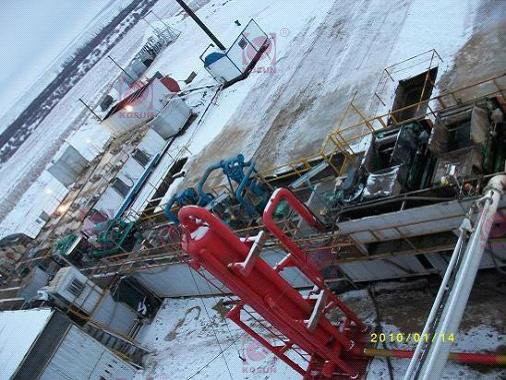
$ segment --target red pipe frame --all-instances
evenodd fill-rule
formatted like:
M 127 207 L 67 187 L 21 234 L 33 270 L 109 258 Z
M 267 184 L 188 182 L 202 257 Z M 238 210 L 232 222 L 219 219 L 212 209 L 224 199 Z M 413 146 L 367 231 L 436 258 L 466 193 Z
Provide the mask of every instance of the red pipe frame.
M 299 246 L 295 243 L 278 227 L 273 219 L 273 214 L 278 204 L 284 199 L 292 208 L 296 210 L 301 217 L 312 227 L 320 231 L 324 231 L 324 227 L 314 214 L 289 190 L 285 188 L 278 188 L 272 195 L 263 213 L 263 220 L 264 224 L 269 231 L 280 240 L 284 247 L 290 252 L 288 261 L 293 262 L 293 265 L 300 269 L 311 281 L 321 289 L 326 287 L 322 276 L 313 265 L 312 263 L 308 261 L 306 255 Z M 347 317 L 357 324 L 363 332 L 367 332 L 368 328 L 349 308 L 336 297 L 333 293 L 329 292 L 332 300 L 343 312 Z M 284 264 L 283 268 L 290 265 Z
M 289 251 L 288 260 L 284 260 L 285 264 L 298 267 L 327 297 L 321 314 L 312 328 L 307 327 L 314 305 L 312 300 L 305 298 L 282 277 L 279 272 L 288 265 L 272 269 L 263 259 L 257 258 L 248 274 L 240 270 L 240 264 L 247 258 L 251 243 L 243 241 L 219 219 L 207 210 L 194 206 L 183 207 L 179 212 L 179 219 L 185 231 L 182 242 L 183 249 L 192 257 L 192 265 L 196 270 L 201 263 L 212 275 L 224 284 L 245 303 L 253 308 L 287 338 L 284 346 L 274 347 L 240 320 L 240 311 L 243 305 L 237 305 L 227 316 L 299 373 L 308 375 L 306 371 L 283 354 L 295 344 L 311 356 L 324 362 L 324 372 L 330 375 L 338 368 L 352 377 L 358 377 L 359 373 L 349 365 L 343 356 L 348 352 L 359 356 L 363 351 L 351 337 L 354 325 L 364 333 L 367 328 L 350 309 L 349 309 L 326 288 L 321 275 L 308 263 L 300 259 L 304 254 L 275 224 L 272 219 L 272 212 L 281 199 L 285 199 L 312 225 L 317 226 L 317 219 L 288 192 L 276 191 L 263 214 L 266 227 L 279 237 L 283 244 Z M 325 317 L 325 313 L 338 306 L 347 317 L 344 324 L 347 328 L 339 330 Z
M 252 242 L 242 240 L 227 226 L 209 211 L 196 206 L 185 206 L 179 212 L 178 216 L 184 231 L 181 247 L 192 257 L 191 265 L 197 271 L 201 264 L 216 278 L 224 284 L 242 300 L 226 316 L 305 378 L 313 378 L 309 371 L 313 372 L 313 359 L 324 364 L 320 374 L 330 378 L 337 368 L 352 378 L 357 378 L 360 374 L 346 361 L 351 358 L 365 358 L 375 356 L 390 356 L 400 358 L 410 358 L 414 351 L 402 350 L 380 350 L 365 348 L 363 343 L 358 343 L 350 337 L 355 326 L 354 335 L 360 339 L 368 328 L 359 318 L 326 287 L 322 276 L 307 259 L 306 254 L 276 224 L 272 216 L 279 202 L 284 200 L 312 227 L 322 231 L 324 227 L 312 212 L 287 189 L 281 187 L 273 193 L 264 211 L 263 220 L 265 227 L 278 238 L 289 253 L 273 270 L 263 259 L 256 258 L 250 271 L 246 273 L 240 269 L 249 252 Z M 283 269 L 291 266 L 297 268 L 322 291 L 327 292 L 327 299 L 322 314 L 313 331 L 307 328 L 306 322 L 313 306 L 309 299 L 305 298 L 285 280 L 279 274 Z M 285 345 L 275 347 L 241 320 L 241 311 L 246 303 L 286 337 Z M 505 355 L 476 353 L 450 353 L 450 359 L 458 362 L 505 365 L 506 361 Z M 308 369 L 304 369 L 285 354 L 294 344 L 313 357 Z M 337 306 L 346 317 L 338 331 L 325 316 L 325 312 Z

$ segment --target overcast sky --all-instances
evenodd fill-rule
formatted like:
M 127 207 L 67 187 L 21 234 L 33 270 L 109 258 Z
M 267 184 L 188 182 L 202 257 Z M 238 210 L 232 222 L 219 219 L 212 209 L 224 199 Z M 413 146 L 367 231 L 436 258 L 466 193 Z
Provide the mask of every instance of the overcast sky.
M 0 4 L 0 45 L 2 49 L 0 56 L 0 116 L 4 114 L 21 94 L 43 73 L 48 66 L 103 8 L 109 4 L 111 0 L 2 0 Z

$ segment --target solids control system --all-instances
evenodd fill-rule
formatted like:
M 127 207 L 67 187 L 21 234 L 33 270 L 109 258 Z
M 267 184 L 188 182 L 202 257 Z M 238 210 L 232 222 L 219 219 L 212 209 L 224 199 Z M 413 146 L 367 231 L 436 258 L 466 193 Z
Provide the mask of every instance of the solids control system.
M 348 378 L 355 379 L 364 376 L 370 358 L 374 356 L 390 356 L 409 359 L 414 352 L 402 350 L 377 350 L 370 346 L 366 335 L 370 328 L 326 286 L 323 277 L 309 260 L 307 254 L 278 224 L 273 215 L 280 202 L 286 202 L 309 227 L 322 231 L 326 228 L 311 211 L 286 188 L 278 188 L 272 195 L 263 214 L 264 229 L 255 236 L 246 239 L 238 236 L 216 216 L 206 209 L 196 206 L 184 206 L 178 215 L 183 230 L 182 247 L 191 257 L 190 265 L 197 271 L 202 267 L 239 297 L 239 301 L 226 316 L 306 379 L 330 378 L 335 379 Z M 279 332 L 277 345 L 273 345 L 242 318 L 245 307 L 250 307 Z M 260 256 L 269 233 L 279 240 L 287 253 L 273 268 Z M 315 286 L 307 294 L 303 294 L 282 277 L 281 272 L 287 268 L 297 268 Z M 503 356 L 491 354 L 451 353 L 450 359 L 459 361 L 486 364 L 496 364 L 506 361 Z M 305 368 L 287 355 L 288 351 L 298 348 L 310 357 L 309 364 Z M 330 311 L 336 311 L 342 317 L 336 322 L 329 318 Z

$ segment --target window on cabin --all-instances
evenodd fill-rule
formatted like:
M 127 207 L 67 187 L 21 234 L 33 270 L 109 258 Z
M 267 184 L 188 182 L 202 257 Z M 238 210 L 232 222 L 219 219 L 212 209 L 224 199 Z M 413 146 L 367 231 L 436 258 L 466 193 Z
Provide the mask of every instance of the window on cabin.
M 111 186 L 116 191 L 124 198 L 127 196 L 130 190 L 130 186 L 129 186 L 123 181 L 119 178 L 115 178 Z
M 141 166 L 146 167 L 146 166 L 149 162 L 151 158 L 152 157 L 142 150 L 138 149 L 136 149 L 132 154 L 132 156 Z

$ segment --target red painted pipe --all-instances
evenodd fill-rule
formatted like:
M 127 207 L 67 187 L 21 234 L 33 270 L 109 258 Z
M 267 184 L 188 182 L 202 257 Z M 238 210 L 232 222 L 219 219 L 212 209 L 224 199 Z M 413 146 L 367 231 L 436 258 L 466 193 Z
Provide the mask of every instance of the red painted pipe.
M 353 377 L 360 375 L 349 362 L 349 355 L 343 356 L 346 352 L 354 352 L 358 347 L 350 337 L 353 329 L 339 330 L 329 322 L 323 313 L 314 327 L 309 328 L 307 323 L 313 311 L 314 302 L 304 297 L 260 257 L 256 257 L 250 271 L 246 273 L 237 268 L 245 261 L 249 253 L 251 244 L 245 243 L 226 225 L 208 210 L 195 206 L 184 206 L 179 212 L 178 216 L 183 230 L 182 247 L 193 259 L 194 267 L 201 265 L 233 293 L 240 297 L 241 301 L 251 307 L 285 336 L 285 342 L 296 345 L 311 356 L 315 355 L 326 363 L 327 368 L 337 368 Z M 261 341 L 258 334 L 253 334 L 240 320 L 240 314 L 237 310 L 228 316 L 250 334 Z M 293 362 L 288 362 L 282 353 L 283 347 L 268 347 L 268 348 L 300 373 L 306 370 L 293 367 Z M 327 294 L 331 294 L 329 289 L 321 287 Z M 329 305 L 331 301 L 326 301 L 325 306 Z
M 290 253 L 290 260 L 295 262 L 295 266 L 303 272 L 305 276 L 320 288 L 325 287 L 323 276 L 321 274 L 307 258 L 306 253 L 283 232 L 274 221 L 273 216 L 277 206 L 283 199 L 312 227 L 322 232 L 325 228 L 313 213 L 289 190 L 285 188 L 278 188 L 273 193 L 263 213 L 263 221 L 266 228 L 281 241 L 283 245 Z M 343 303 L 332 293 L 330 297 L 335 304 L 342 310 L 345 315 L 356 323 L 363 332 L 367 331 L 367 326 Z
M 487 365 L 497 365 L 502 366 L 506 365 L 506 355 L 504 355 L 493 353 L 460 353 L 450 352 L 448 359 L 457 362 L 470 364 L 473 363 Z M 413 356 L 414 351 L 404 350 L 386 350 L 380 349 L 364 348 L 363 355 L 371 357 L 390 357 L 407 359 Z

